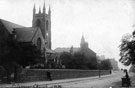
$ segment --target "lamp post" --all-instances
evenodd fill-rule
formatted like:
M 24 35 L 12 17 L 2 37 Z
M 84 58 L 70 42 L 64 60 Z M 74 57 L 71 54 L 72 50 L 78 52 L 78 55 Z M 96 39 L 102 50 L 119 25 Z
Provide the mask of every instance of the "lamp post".
M 98 74 L 99 72 L 99 79 L 101 74 L 100 73 L 100 68 Z
M 98 65 L 98 71 L 99 79 L 101 75 L 100 68 L 100 64 L 101 62 L 99 60 Z

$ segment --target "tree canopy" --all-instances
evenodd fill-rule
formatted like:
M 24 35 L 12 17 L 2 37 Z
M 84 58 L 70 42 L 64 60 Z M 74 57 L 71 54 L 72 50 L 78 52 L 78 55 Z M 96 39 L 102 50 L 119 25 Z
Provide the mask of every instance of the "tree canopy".
M 79 52 L 74 53 L 72 54 L 68 52 L 63 52 L 62 54 L 61 52 L 60 59 L 62 62 L 62 66 L 63 64 L 66 68 L 67 69 L 86 69 L 95 70 L 99 69 L 99 66 L 101 70 L 111 70 L 112 68 L 111 64 L 109 60 L 104 60 L 99 62 L 102 62 L 99 64 L 97 60 L 97 58 L 90 58 L 86 57 L 83 53 Z
M 20 66 L 24 67 L 28 66 L 33 65 L 36 63 L 37 63 L 37 59 L 40 59 L 42 55 L 41 51 L 37 49 L 37 47 L 30 42 L 20 42 L 10 39 L 8 39 L 4 41 L 1 41 L 0 46 L 0 66 L 4 68 L 2 69 L 5 69 L 4 73 L 7 77 L 7 80 L 10 81 L 10 76 L 11 74 L 16 72 L 16 68 L 17 70 Z
M 100 64 L 101 65 L 99 65 L 101 70 L 111 70 L 112 68 L 112 67 L 111 63 L 109 59 L 104 59 L 106 60 L 102 60 Z
M 37 49 L 37 47 L 31 43 L 19 42 L 11 41 L 7 41 L 8 43 L 4 46 L 6 46 L 5 53 L 1 55 L 1 62 L 0 64 L 2 65 L 10 62 L 11 63 L 17 63 L 17 64 L 22 66 L 24 67 L 30 65 L 32 65 L 36 63 L 36 59 L 40 58 L 41 56 L 41 51 Z
M 122 37 L 120 47 L 119 45 L 120 51 L 120 55 L 121 59 L 120 57 L 119 61 L 126 66 L 130 65 L 131 64 L 135 64 L 135 38 L 134 34 L 135 36 L 135 31 L 131 34 L 127 34 Z

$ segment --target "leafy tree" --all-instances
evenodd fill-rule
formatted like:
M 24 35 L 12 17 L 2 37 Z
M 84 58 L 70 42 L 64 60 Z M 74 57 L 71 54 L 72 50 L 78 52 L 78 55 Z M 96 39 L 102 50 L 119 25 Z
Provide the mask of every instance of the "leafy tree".
M 122 38 L 120 46 L 119 45 L 120 50 L 120 54 L 121 58 L 118 60 L 126 66 L 130 65 L 131 64 L 135 64 L 135 41 L 134 37 L 135 33 L 134 31 L 132 35 L 128 34 L 124 35 Z
M 6 70 L 7 80 L 10 81 L 10 76 L 11 74 L 16 72 L 17 68 L 19 68 L 21 66 L 26 67 L 24 66 L 35 65 L 33 64 L 37 63 L 37 59 L 41 58 L 41 54 L 42 55 L 40 51 L 41 50 L 38 50 L 36 46 L 31 43 L 19 42 L 16 41 L 11 39 L 8 39 L 6 40 L 2 42 L 1 41 L 0 48 L 1 50 L 0 51 L 1 53 L 3 49 L 3 52 L 0 56 L 0 65 Z
M 100 69 L 103 70 L 111 70 L 112 68 L 112 67 L 111 63 L 109 59 L 104 59 L 106 60 L 102 60 L 100 64 Z
M 41 59 L 42 54 L 40 50 L 38 50 L 36 46 L 30 43 L 22 43 L 24 42 L 19 43 L 19 45 L 20 49 L 19 47 L 17 51 L 19 51 L 20 60 L 19 58 L 18 63 L 24 67 L 26 66 L 33 65 L 37 63 L 38 59 Z
M 94 58 L 90 57 L 92 58 L 87 58 L 86 64 L 87 62 L 87 67 L 92 70 L 94 70 L 98 69 L 98 63 L 97 58 Z
M 88 67 L 86 65 L 87 60 L 85 56 L 83 56 L 85 55 L 79 52 L 75 53 L 74 52 L 72 63 L 73 68 L 76 69 L 88 69 Z
M 65 65 L 66 68 L 72 68 L 72 64 L 71 66 L 73 56 L 72 55 L 71 53 L 67 52 L 63 52 L 62 54 L 61 52 L 60 59 L 62 61 L 62 65 Z
M 33 65 L 38 62 L 35 61 L 40 58 L 41 58 L 41 54 L 42 55 L 40 50 L 38 50 L 36 46 L 31 43 L 17 42 L 12 41 L 8 41 L 8 46 L 7 44 L 8 50 L 9 51 L 5 54 L 4 54 L 2 59 L 0 60 L 2 60 L 2 64 L 4 64 L 8 62 L 12 63 L 10 62 L 16 63 L 24 67 L 29 65 Z
M 64 66 L 68 69 L 97 69 L 97 62 L 95 61 L 98 61 L 94 59 L 96 58 L 87 58 L 84 54 L 80 52 L 75 52 L 77 53 L 72 54 L 68 52 L 63 52 L 62 54 L 61 52 L 60 58 L 62 62 L 62 65 L 66 65 Z
M 70 54 L 72 53 L 67 52 L 63 52 L 60 57 L 61 61 L 62 59 L 62 64 L 65 65 L 66 68 L 69 69 L 85 69 L 86 67 L 85 61 L 85 57 L 80 53 Z

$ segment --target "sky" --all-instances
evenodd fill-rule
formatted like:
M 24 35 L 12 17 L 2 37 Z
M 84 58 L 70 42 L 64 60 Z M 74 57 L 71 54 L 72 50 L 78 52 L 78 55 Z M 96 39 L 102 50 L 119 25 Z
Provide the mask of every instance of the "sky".
M 120 57 L 119 56 L 119 50 L 118 46 L 119 46 L 121 42 L 120 41 L 122 36 L 127 33 L 131 33 L 134 29 L 132 25 L 135 24 L 134 17 L 135 13 L 135 9 L 134 0 L 45 0 L 46 7 L 47 11 L 48 11 L 49 4 L 51 8 L 51 19 L 52 23 L 51 27 L 52 33 L 52 49 L 54 49 L 58 47 L 71 47 L 73 44 L 73 47 L 80 47 L 80 41 L 83 34 L 86 40 L 89 44 L 89 48 L 90 48 L 98 54 L 96 55 L 104 55 L 108 58 L 114 58 L 118 61 Z M 44 0 L 0 0 L 0 18 L 6 20 L 19 24 L 24 26 L 29 27 L 32 25 L 32 20 L 33 8 L 35 2 L 36 7 L 36 11 L 37 13 L 39 9 L 39 5 L 42 9 L 44 1 Z

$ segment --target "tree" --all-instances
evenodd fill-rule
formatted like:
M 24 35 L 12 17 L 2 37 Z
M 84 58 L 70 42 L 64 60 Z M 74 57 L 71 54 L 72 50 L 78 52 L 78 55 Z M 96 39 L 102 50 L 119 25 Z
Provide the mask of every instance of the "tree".
M 2 66 L 6 71 L 6 73 L 5 73 L 7 76 L 7 81 L 10 81 L 10 76 L 11 74 L 16 72 L 17 69 L 21 66 L 25 67 L 26 66 L 35 65 L 33 64 L 37 63 L 37 59 L 40 59 L 42 55 L 41 51 L 37 49 L 37 47 L 30 42 L 20 42 L 10 39 L 5 40 L 7 41 L 1 42 L 1 44 L 0 48 L 5 51 L 0 55 L 0 66 Z M 1 50 L 0 52 L 2 52 Z
M 68 52 L 63 52 L 62 54 L 61 52 L 60 59 L 62 61 L 62 65 L 63 65 L 68 69 L 92 69 L 96 70 L 97 68 L 97 59 L 93 58 L 87 58 L 84 54 L 80 52 L 75 52 L 77 53 L 72 54 Z
M 98 69 L 98 63 L 97 58 L 94 58 L 90 57 L 92 58 L 87 58 L 86 62 L 87 66 L 89 69 L 94 70 Z
M 118 60 L 126 66 L 130 65 L 131 64 L 135 64 L 135 38 L 134 40 L 135 36 L 134 37 L 135 33 L 135 30 L 132 35 L 128 34 L 124 35 L 121 41 L 121 43 L 119 47 L 120 49 L 120 56 L 121 58 Z
M 86 69 L 87 68 L 86 65 L 86 59 L 84 55 L 79 52 L 72 54 L 68 52 L 63 52 L 60 56 L 61 62 L 62 60 L 62 65 L 66 65 L 64 66 L 68 69 Z
M 18 50 L 15 51 L 20 51 L 18 53 L 20 57 L 21 58 L 17 60 L 19 64 L 23 66 L 23 67 L 33 65 L 37 63 L 38 60 L 39 62 L 39 59 L 42 59 L 42 55 L 43 56 L 40 50 L 39 49 L 38 50 L 36 46 L 31 43 L 26 43 L 20 42 L 19 45 Z
M 111 70 L 112 68 L 112 67 L 111 63 L 109 59 L 105 59 L 101 61 L 100 65 L 100 69 L 103 70 Z
M 16 63 L 24 67 L 26 66 L 33 65 L 38 62 L 35 61 L 40 58 L 41 58 L 42 55 L 40 50 L 38 50 L 36 46 L 29 42 L 28 43 L 22 42 L 20 42 L 8 41 L 8 46 L 7 44 L 8 50 L 8 51 L 5 55 L 4 53 L 2 60 L 1 58 L 2 62 L 1 60 L 2 63 L 0 64 L 6 64 L 8 62 L 13 63 L 11 62 Z
M 85 56 L 83 56 L 85 55 L 79 52 L 75 52 L 77 53 L 74 53 L 73 57 L 72 64 L 73 69 L 88 69 L 87 65 L 86 64 L 87 60 Z
M 63 65 L 67 68 L 72 68 L 71 61 L 72 63 L 72 58 L 73 58 L 71 53 L 67 52 L 62 52 L 60 56 L 60 60 L 62 61 L 62 65 Z

